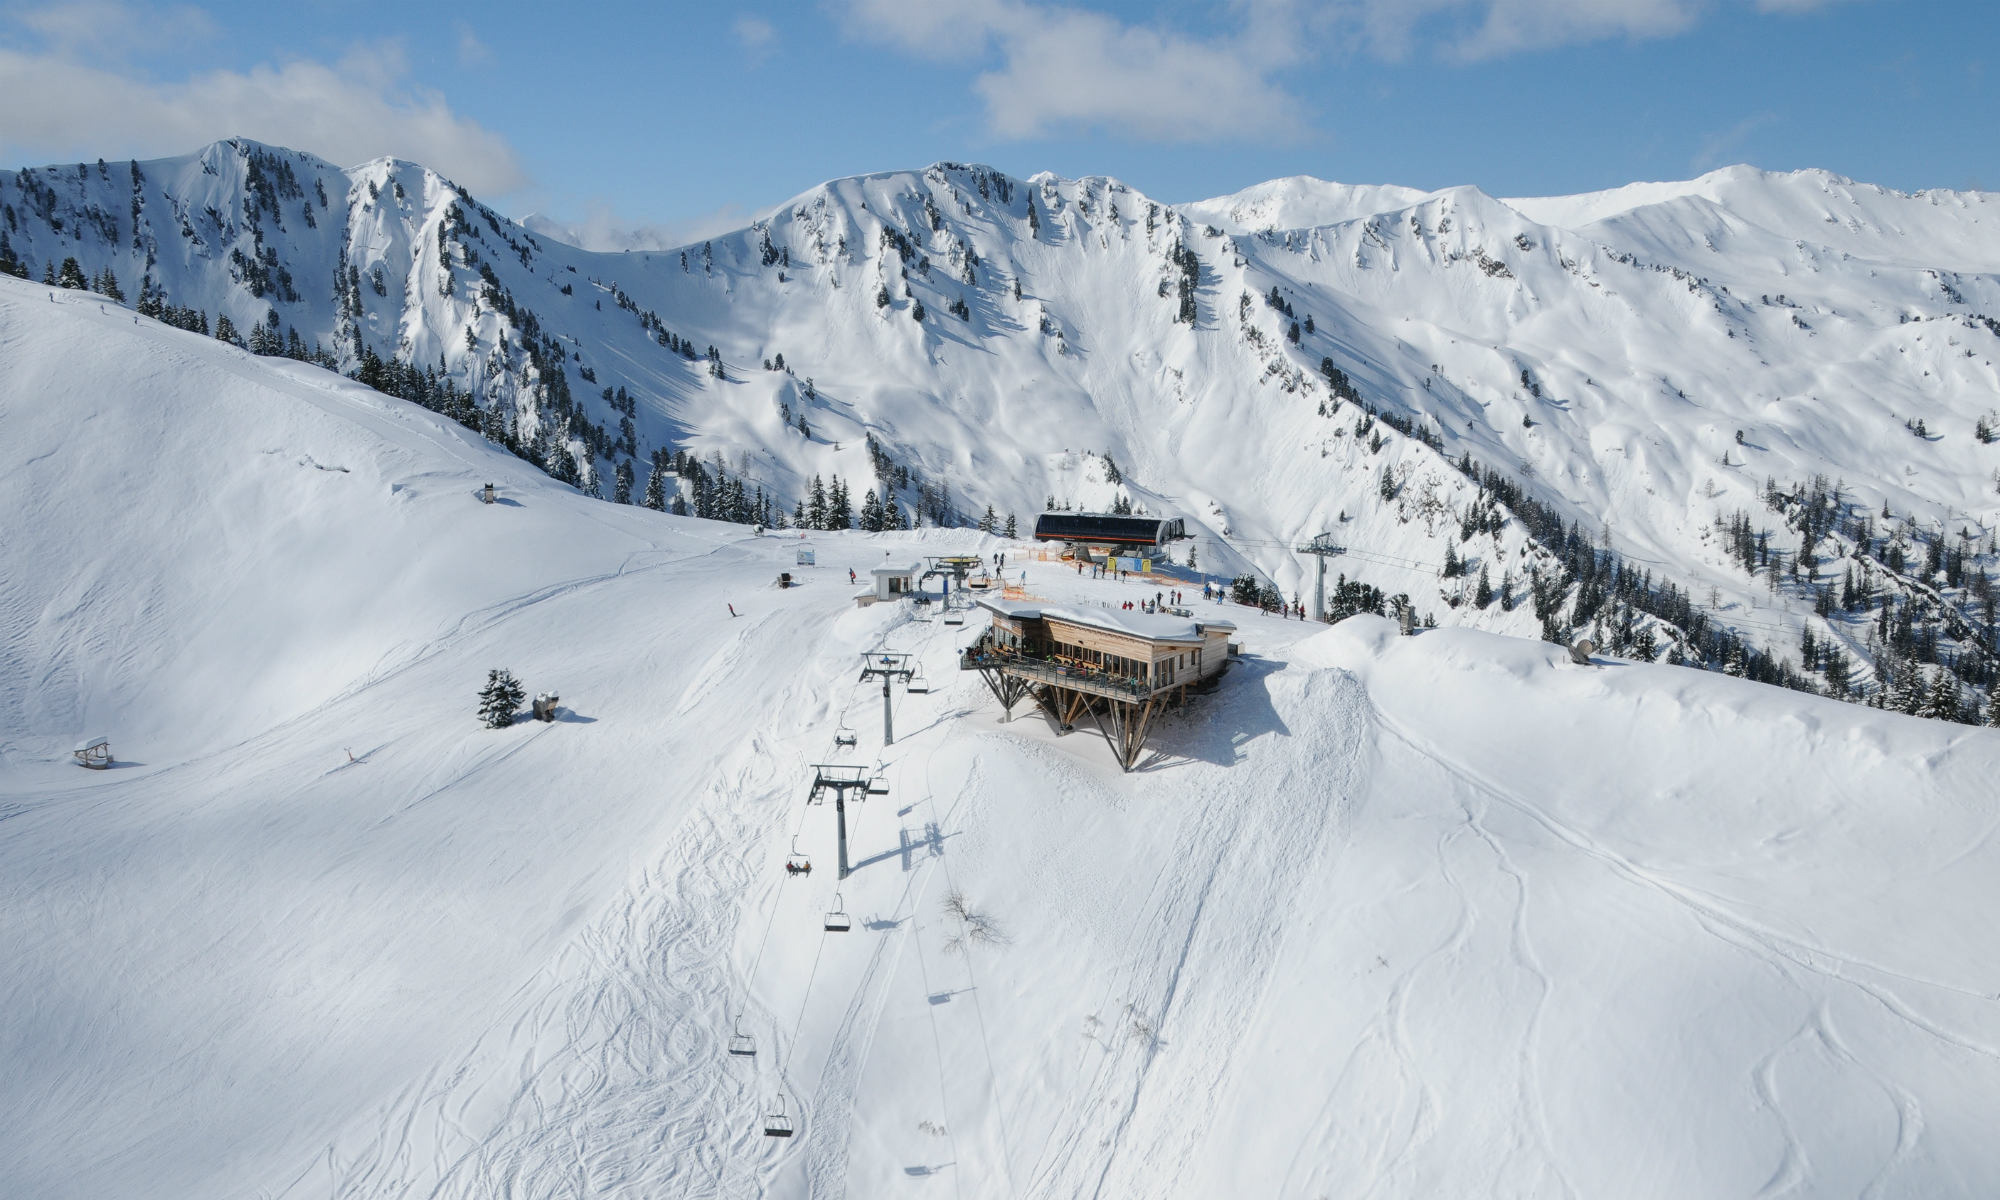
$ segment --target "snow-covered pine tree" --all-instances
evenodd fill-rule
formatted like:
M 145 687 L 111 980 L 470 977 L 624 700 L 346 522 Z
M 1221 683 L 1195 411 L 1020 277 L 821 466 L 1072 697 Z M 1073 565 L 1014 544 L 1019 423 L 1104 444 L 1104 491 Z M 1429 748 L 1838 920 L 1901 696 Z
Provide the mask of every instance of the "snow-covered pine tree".
M 860 527 L 863 531 L 878 532 L 882 529 L 883 511 L 880 501 L 873 488 L 866 490 L 860 511 Z
M 985 513 L 978 523 L 978 531 L 985 534 L 991 534 L 995 532 L 997 520 L 997 515 L 993 507 L 989 504 L 986 509 Z
M 509 670 L 495 669 L 489 672 L 488 682 L 480 694 L 479 716 L 489 728 L 505 728 L 513 723 L 515 714 L 525 697 L 525 689 Z
M 634 471 L 630 460 L 621 460 L 616 467 L 614 475 L 614 489 L 613 502 L 620 504 L 631 504 L 631 496 L 634 479 Z
M 76 290 L 88 290 L 88 283 L 75 256 L 68 256 L 63 261 L 55 283 L 62 288 Z
M 667 508 L 664 485 L 664 471 L 661 464 L 656 462 L 649 475 L 642 500 L 643 507 L 664 512 Z
M 1940 666 L 1930 673 L 1928 692 L 1923 706 L 1918 715 L 1935 720 L 1954 721 L 1959 720 L 1958 690 L 1956 681 Z
M 850 529 L 853 524 L 851 502 L 847 485 L 840 477 L 835 476 L 830 490 L 828 527 L 837 530 Z
M 1007 516 L 1004 527 L 1004 536 L 1010 539 L 1018 538 L 1018 523 L 1016 515 L 1011 512 Z
M 907 528 L 907 520 L 900 508 L 894 490 L 886 487 L 882 515 L 883 529 L 888 530 L 895 530 Z

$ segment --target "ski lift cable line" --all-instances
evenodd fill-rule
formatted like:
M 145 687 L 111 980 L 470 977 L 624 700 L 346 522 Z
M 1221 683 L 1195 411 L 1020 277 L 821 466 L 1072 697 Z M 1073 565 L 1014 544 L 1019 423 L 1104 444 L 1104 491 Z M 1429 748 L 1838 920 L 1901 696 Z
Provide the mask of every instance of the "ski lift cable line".
M 967 980 L 970 988 L 974 1010 L 989 1071 L 989 1094 L 999 1126 L 1003 1171 L 1009 1196 L 1018 1194 L 1012 1175 L 1012 1152 L 1004 1105 L 999 1094 L 997 1075 L 986 1024 L 984 1020 L 980 990 L 972 963 L 972 947 L 967 943 L 963 955 Z M 925 760 L 926 803 L 930 805 L 933 821 L 937 818 L 935 801 L 936 791 L 932 775 L 933 757 L 927 753 Z M 958 893 L 948 857 L 941 854 L 940 861 L 950 893 Z

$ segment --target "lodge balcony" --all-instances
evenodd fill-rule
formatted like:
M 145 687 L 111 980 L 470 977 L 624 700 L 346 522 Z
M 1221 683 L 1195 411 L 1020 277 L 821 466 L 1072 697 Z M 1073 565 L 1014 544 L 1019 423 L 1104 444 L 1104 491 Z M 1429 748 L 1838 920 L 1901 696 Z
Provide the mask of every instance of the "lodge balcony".
M 1177 685 L 1171 683 L 1155 684 L 1147 679 L 1108 670 L 1080 659 L 1054 653 L 1038 654 L 1000 645 L 990 627 L 961 653 L 960 670 L 999 671 L 1014 677 L 1125 702 L 1143 702 Z

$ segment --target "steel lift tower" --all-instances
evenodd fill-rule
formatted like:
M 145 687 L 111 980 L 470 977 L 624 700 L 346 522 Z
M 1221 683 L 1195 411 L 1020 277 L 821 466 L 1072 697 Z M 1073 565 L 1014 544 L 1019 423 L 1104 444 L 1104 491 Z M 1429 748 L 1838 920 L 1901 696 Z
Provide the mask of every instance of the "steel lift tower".
M 859 680 L 864 683 L 880 677 L 882 684 L 884 735 L 884 746 L 893 745 L 893 722 L 891 700 L 891 683 L 899 678 L 907 685 L 915 673 L 910 654 L 904 652 L 874 651 L 863 653 L 864 668 Z
M 1315 585 L 1313 619 L 1321 621 L 1325 620 L 1324 587 L 1324 577 L 1327 557 L 1346 554 L 1346 547 L 1334 543 L 1332 533 L 1320 533 L 1307 543 L 1296 548 L 1298 553 L 1316 556 L 1318 560 Z

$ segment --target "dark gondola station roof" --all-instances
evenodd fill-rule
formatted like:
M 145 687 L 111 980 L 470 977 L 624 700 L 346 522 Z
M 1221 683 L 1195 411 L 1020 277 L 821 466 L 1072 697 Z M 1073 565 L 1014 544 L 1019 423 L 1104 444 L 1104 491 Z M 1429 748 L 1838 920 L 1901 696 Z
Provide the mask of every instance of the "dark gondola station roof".
M 1177 518 L 1082 512 L 1047 512 L 1038 517 L 1034 532 L 1036 540 L 1139 545 L 1160 545 L 1182 535 L 1182 522 Z

